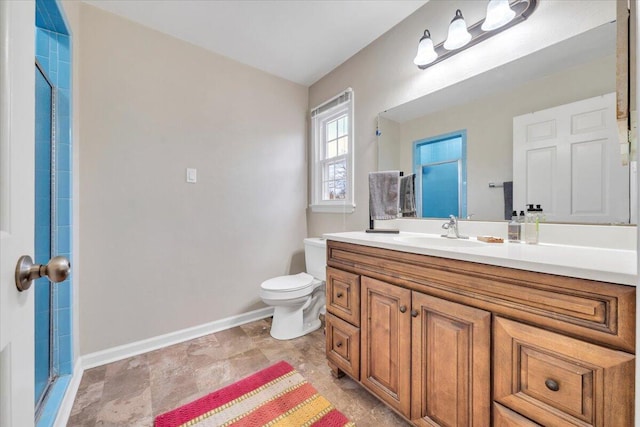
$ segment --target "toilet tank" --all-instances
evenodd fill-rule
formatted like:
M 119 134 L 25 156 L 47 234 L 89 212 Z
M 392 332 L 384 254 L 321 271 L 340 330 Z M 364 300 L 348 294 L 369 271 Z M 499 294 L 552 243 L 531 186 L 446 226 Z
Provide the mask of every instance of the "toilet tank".
M 319 280 L 326 281 L 326 240 L 322 238 L 305 238 L 304 243 L 306 272 Z

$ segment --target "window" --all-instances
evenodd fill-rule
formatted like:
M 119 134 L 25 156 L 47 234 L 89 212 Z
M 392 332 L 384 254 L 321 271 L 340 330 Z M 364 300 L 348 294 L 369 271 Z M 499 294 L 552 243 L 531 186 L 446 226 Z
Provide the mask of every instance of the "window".
M 311 207 L 313 212 L 346 213 L 352 213 L 355 207 L 353 189 L 353 91 L 349 89 L 311 111 L 312 125 L 312 166 L 312 194 Z
M 446 218 L 452 214 L 462 218 L 466 217 L 467 213 L 466 180 L 466 130 L 429 138 L 414 142 L 414 170 L 417 180 L 417 204 L 419 217 Z

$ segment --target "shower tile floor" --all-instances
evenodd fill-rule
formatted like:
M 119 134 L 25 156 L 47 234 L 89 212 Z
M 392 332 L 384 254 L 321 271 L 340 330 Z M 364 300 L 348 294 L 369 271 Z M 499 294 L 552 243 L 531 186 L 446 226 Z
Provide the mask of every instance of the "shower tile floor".
M 129 358 L 85 371 L 69 419 L 68 426 L 153 426 L 153 421 L 156 416 L 196 399 L 281 360 L 285 360 L 300 372 L 315 388 L 358 426 L 404 426 L 409 425 L 350 378 L 335 379 L 331 374 L 326 362 L 324 337 L 322 328 L 308 335 L 290 341 L 277 341 L 269 335 L 270 319 L 265 319 Z

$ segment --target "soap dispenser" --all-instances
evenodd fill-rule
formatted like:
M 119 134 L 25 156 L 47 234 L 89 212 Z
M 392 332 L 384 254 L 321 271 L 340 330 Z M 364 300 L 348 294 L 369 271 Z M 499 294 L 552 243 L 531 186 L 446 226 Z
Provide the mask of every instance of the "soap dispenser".
M 519 222 L 518 223 L 518 218 L 517 211 L 513 210 L 511 220 L 508 224 L 508 242 L 520 242 L 521 238 L 521 226 Z
M 539 224 L 542 219 L 543 221 L 543 211 L 539 204 L 534 208 L 534 204 L 527 204 L 527 212 L 525 216 L 525 242 L 528 244 L 537 244 L 539 240 Z

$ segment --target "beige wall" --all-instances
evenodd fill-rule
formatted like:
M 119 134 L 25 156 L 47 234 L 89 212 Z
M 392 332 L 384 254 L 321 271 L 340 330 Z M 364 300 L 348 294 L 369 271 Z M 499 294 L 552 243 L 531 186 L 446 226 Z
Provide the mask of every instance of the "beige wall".
M 307 88 L 273 76 L 83 4 L 80 8 L 80 55 L 75 59 L 79 65 L 81 135 L 75 148 L 80 150 L 79 183 L 80 265 L 80 354 L 85 354 L 240 314 L 263 306 L 258 296 L 259 284 L 269 277 L 301 271 L 304 267 L 302 239 L 307 235 L 305 209 L 307 202 L 306 128 Z M 198 184 L 185 184 L 186 167 L 198 168 Z
M 536 11 L 528 20 L 424 71 L 419 70 L 412 62 L 419 39 L 425 28 L 429 29 L 436 44 L 445 39 L 446 29 L 457 6 L 453 1 L 431 1 L 364 49 L 310 87 L 309 94 L 309 107 L 316 106 L 347 87 L 353 87 L 355 96 L 355 176 L 356 212 L 347 215 L 307 213 L 309 235 L 346 230 L 360 230 L 368 227 L 368 172 L 377 170 L 376 117 L 379 112 L 420 97 L 456 83 L 608 22 L 615 20 L 615 2 L 607 0 L 582 1 L 564 0 L 546 0 L 540 2 Z M 486 2 L 464 2 L 464 14 L 468 24 L 478 21 L 485 11 Z
M 612 55 L 537 79 L 507 91 L 482 98 L 467 104 L 457 106 L 399 124 L 389 120 L 381 120 L 381 134 L 379 147 L 395 147 L 397 152 L 392 154 L 398 161 L 391 169 L 412 171 L 412 153 L 414 141 L 462 130 L 467 130 L 467 212 L 474 220 L 503 221 L 504 198 L 502 188 L 489 188 L 488 182 L 500 183 L 513 180 L 512 160 L 513 156 L 513 117 L 609 93 L 615 92 L 616 56 Z M 380 164 L 384 153 L 379 151 Z

